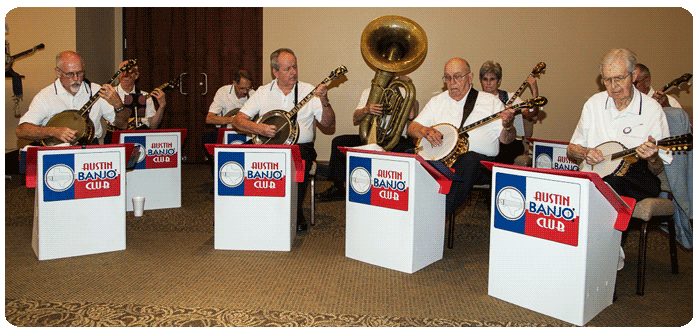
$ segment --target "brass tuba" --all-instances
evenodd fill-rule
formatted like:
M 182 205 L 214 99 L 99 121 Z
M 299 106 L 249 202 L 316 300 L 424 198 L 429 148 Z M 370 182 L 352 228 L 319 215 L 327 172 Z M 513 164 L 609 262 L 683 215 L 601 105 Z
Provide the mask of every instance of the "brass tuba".
M 401 136 L 410 112 L 415 102 L 415 88 L 412 82 L 394 78 L 396 73 L 403 72 L 411 69 L 423 60 L 427 53 L 427 37 L 422 27 L 412 20 L 399 16 L 388 15 L 376 18 L 365 27 L 361 37 L 361 51 L 366 60 L 377 69 L 370 91 L 367 104 L 378 103 L 383 105 L 383 116 L 367 115 L 360 121 L 360 138 L 367 144 L 376 143 L 388 151 L 392 149 L 398 142 Z M 400 87 L 404 88 L 406 96 L 401 96 Z

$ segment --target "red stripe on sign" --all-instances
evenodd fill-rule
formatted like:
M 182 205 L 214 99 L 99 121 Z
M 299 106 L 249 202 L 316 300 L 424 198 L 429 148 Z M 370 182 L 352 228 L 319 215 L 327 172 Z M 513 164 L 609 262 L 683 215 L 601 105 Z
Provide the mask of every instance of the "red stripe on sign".
M 554 217 L 541 215 L 526 213 L 525 228 L 525 235 L 531 236 L 569 245 L 578 246 L 579 217 L 577 217 L 572 221 Z
M 406 211 L 408 210 L 408 187 L 403 191 L 399 191 L 390 189 L 378 188 L 372 188 L 371 199 L 371 205 L 376 206 Z
M 76 199 L 116 196 L 120 195 L 120 175 L 113 179 L 82 181 L 75 181 L 75 198 Z
M 169 168 L 173 168 L 177 167 L 177 154 L 173 155 L 155 156 L 147 156 L 145 160 L 146 169 Z
M 285 186 L 286 176 L 278 180 L 274 179 L 245 179 L 245 189 L 244 196 L 255 196 L 278 197 L 285 197 Z

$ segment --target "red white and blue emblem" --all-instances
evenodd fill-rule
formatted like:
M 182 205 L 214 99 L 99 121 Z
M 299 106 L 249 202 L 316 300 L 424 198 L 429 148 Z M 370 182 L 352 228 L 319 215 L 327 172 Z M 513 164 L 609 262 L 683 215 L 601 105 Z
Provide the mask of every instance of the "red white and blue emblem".
M 142 136 L 144 135 L 131 136 L 128 134 L 124 134 L 123 143 L 134 143 L 135 146 L 139 146 L 140 155 L 133 169 L 148 169 L 171 168 L 176 168 L 178 163 L 179 142 L 176 135 L 156 135 Z
M 494 202 L 494 227 L 500 229 L 574 246 L 578 245 L 580 202 L 580 185 L 572 183 L 515 175 L 498 172 L 495 179 L 496 195 Z
M 239 196 L 252 196 L 285 197 L 286 178 L 285 167 L 286 153 L 266 153 L 224 152 L 218 152 L 218 195 Z
M 43 155 L 43 200 L 47 202 L 100 197 L 120 196 L 121 179 L 120 156 L 119 152 L 106 152 L 104 153 L 69 154 Z
M 409 194 L 408 183 L 409 163 L 402 161 L 398 161 L 383 159 L 376 159 L 353 156 L 349 156 L 350 161 L 349 165 L 350 173 L 348 181 L 349 186 L 349 190 L 348 200 L 353 202 L 382 207 L 406 211 L 408 210 L 408 198 Z

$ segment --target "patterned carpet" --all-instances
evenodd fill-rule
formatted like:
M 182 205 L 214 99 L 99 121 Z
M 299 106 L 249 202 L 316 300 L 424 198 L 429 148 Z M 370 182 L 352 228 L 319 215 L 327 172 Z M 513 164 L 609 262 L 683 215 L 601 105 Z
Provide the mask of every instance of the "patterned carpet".
M 455 326 L 499 327 L 552 326 L 567 327 L 572 325 L 489 296 L 487 290 L 489 241 L 488 212 L 484 202 L 471 203 L 457 218 L 454 249 L 445 249 L 441 260 L 413 274 L 407 274 L 355 261 L 344 256 L 345 207 L 343 201 L 318 204 L 316 226 L 297 236 L 290 253 L 217 250 L 213 248 L 213 196 L 209 193 L 212 183 L 211 173 L 205 165 L 185 164 L 183 168 L 183 204 L 181 208 L 147 211 L 139 219 L 127 213 L 127 250 L 39 262 L 30 247 L 34 191 L 23 186 L 23 178 L 16 176 L 6 181 L 5 276 L 6 319 L 9 324 L 22 327 L 49 326 L 55 327 L 138 326 L 167 327 L 194 326 L 294 326 L 307 327 L 326 326 L 393 327 Z M 632 232 L 625 247 L 628 261 L 616 280 L 618 300 L 589 322 L 586 326 L 683 326 L 692 319 L 692 251 L 679 250 L 680 274 L 670 275 L 667 246 L 664 235 L 656 231 L 649 236 L 646 294 L 642 297 L 635 295 L 637 232 Z M 319 180 L 317 193 L 330 184 Z

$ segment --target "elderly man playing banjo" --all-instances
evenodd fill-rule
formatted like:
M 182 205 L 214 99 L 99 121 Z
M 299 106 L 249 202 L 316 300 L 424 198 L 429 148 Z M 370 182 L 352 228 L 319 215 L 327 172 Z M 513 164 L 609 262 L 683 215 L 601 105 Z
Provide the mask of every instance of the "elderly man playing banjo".
M 433 146 L 439 146 L 443 144 L 443 134 L 432 126 L 442 123 L 448 123 L 457 128 L 477 122 L 500 112 L 501 122 L 490 122 L 469 132 L 469 151 L 458 156 L 452 167 L 460 180 L 454 181 L 446 198 L 446 214 L 451 214 L 465 202 L 469 192 L 474 184 L 488 183 L 490 179 L 490 172 L 479 161 L 493 161 L 499 150 L 499 142 L 507 144 L 515 139 L 516 131 L 513 125 L 514 113 L 513 109 L 505 109 L 504 105 L 495 95 L 476 91 L 472 86 L 473 75 L 466 60 L 459 58 L 455 58 L 448 61 L 445 66 L 443 80 L 448 90 L 432 98 L 409 126 L 408 131 L 409 135 L 420 140 L 424 138 Z

